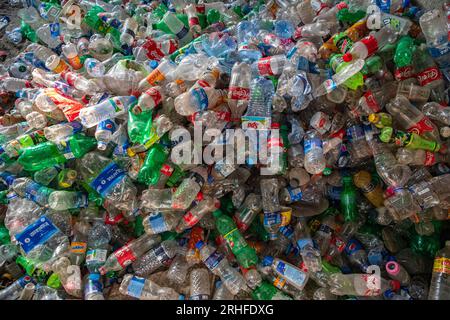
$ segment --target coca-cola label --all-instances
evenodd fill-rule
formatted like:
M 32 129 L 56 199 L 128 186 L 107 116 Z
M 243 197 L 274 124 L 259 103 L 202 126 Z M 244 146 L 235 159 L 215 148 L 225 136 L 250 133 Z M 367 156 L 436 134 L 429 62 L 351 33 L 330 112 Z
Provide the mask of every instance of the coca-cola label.
M 194 226 L 199 220 L 199 218 L 194 215 L 190 210 L 189 212 L 184 215 L 183 218 L 183 219 L 188 226 Z
M 151 88 L 144 93 L 150 96 L 153 101 L 155 106 L 157 106 L 162 100 L 162 96 L 159 90 L 153 87 Z
M 118 262 L 122 268 L 124 268 L 131 264 L 132 262 L 136 260 L 136 257 L 133 252 L 128 245 L 126 245 L 120 249 L 115 252 L 114 254 Z
M 169 177 L 173 174 L 174 168 L 173 168 L 170 166 L 166 164 L 164 164 L 161 169 L 160 171 L 161 173 L 162 174 Z
M 431 132 L 435 129 L 434 128 L 431 121 L 426 117 L 424 116 L 421 120 L 414 125 L 408 128 L 408 131 L 420 135 L 426 132 Z
M 243 100 L 248 101 L 250 97 L 250 89 L 248 88 L 239 87 L 235 86 L 231 86 L 230 88 L 229 86 L 229 98 L 233 100 Z
M 394 75 L 394 76 L 397 81 L 402 81 L 411 78 L 415 76 L 413 72 L 413 67 L 411 66 L 404 66 L 406 67 L 402 67 L 395 70 Z
M 421 72 L 417 74 L 417 78 L 421 86 L 424 86 L 434 81 L 436 81 L 442 79 L 442 76 L 439 70 L 436 66 L 425 69 Z
M 149 59 L 159 61 L 166 55 L 160 50 L 158 43 L 151 39 L 148 39 L 142 46 L 146 51 L 146 55 Z
M 434 153 L 429 151 L 426 151 L 424 165 L 427 166 L 431 166 L 435 164 L 436 162 L 436 158 Z
M 265 76 L 272 75 L 274 74 L 271 68 L 271 61 L 272 57 L 267 57 L 260 59 L 257 64 L 260 75 Z
M 364 95 L 364 98 L 368 107 L 375 113 L 382 111 L 379 105 L 375 99 L 374 95 L 373 95 L 372 91 L 368 90 Z

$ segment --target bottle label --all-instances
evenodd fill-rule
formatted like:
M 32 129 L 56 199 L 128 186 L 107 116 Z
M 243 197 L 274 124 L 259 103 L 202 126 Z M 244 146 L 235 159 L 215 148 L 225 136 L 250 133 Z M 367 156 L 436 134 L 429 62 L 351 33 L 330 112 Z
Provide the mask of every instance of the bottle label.
M 155 106 L 157 106 L 162 100 L 162 96 L 160 91 L 154 87 L 151 88 L 144 93 L 149 96 L 153 101 Z
M 102 294 L 103 292 L 103 287 L 100 281 L 96 280 L 89 280 L 86 285 L 85 288 L 84 296 L 87 297 L 92 294 L 97 293 Z
M 372 180 L 373 181 L 371 181 L 365 185 L 360 187 L 361 191 L 366 194 L 371 193 L 377 187 L 377 183 Z
M 230 86 L 232 87 L 229 87 L 229 98 L 233 100 L 241 100 L 248 101 L 250 97 L 250 89 L 248 88 L 234 86 Z
M 205 294 L 200 294 L 198 295 L 190 296 L 190 298 L 188 299 L 193 300 L 209 300 L 209 295 Z
M 344 242 L 341 238 L 340 238 L 336 236 L 332 238 L 332 244 L 337 248 L 338 252 L 343 252 L 346 246 L 345 240 Z
M 245 240 L 239 232 L 237 228 L 235 228 L 223 236 L 232 251 L 235 247 L 238 248 L 243 248 L 247 246 L 247 244 Z
M 95 249 L 87 251 L 86 256 L 86 263 L 89 264 L 91 263 L 94 264 L 98 263 L 101 264 L 105 262 L 107 258 L 107 250 L 105 249 Z
M 434 129 L 431 121 L 425 116 L 424 116 L 419 122 L 412 126 L 408 128 L 408 131 L 416 134 L 421 135 L 426 132 L 432 132 Z
M 138 258 L 133 254 L 133 252 L 129 247 L 128 245 L 127 245 L 114 252 L 114 254 L 118 262 L 122 268 L 124 268 L 129 265 Z
M 188 19 L 189 26 L 192 26 L 199 25 L 199 21 L 198 17 L 192 17 Z
M 250 116 L 243 116 L 241 117 L 242 129 L 245 130 L 250 129 L 261 130 L 270 129 L 271 123 L 271 117 Z
M 223 177 L 227 177 L 228 176 L 233 172 L 234 172 L 236 168 L 235 165 L 231 164 L 227 164 L 222 160 L 218 160 L 220 161 L 217 161 L 214 167 L 216 171 L 220 173 Z
M 65 141 L 61 141 L 58 143 L 56 145 L 58 149 L 63 155 L 67 160 L 74 159 L 75 157 L 71 149 L 70 142 L 71 141 L 67 140 Z
M 362 247 L 360 243 L 353 239 L 350 239 L 345 248 L 345 253 L 350 256 L 356 253 L 357 251 L 362 250 Z
M 300 238 L 302 239 L 298 239 L 296 243 L 299 249 L 301 250 L 308 245 L 311 246 L 313 246 L 313 243 L 311 238 Z
M 281 225 L 281 215 L 280 211 L 276 212 L 265 212 L 263 218 L 263 225 L 268 227 Z
M 145 278 L 137 277 L 138 276 L 133 276 L 128 285 L 127 290 L 128 295 L 139 299 L 141 297 L 142 293 L 145 283 Z
M 384 12 L 386 13 L 390 13 L 391 1 L 392 0 L 377 0 L 377 4 L 380 9 Z
M 56 38 L 60 36 L 60 24 L 58 23 L 50 23 L 49 26 L 51 37 Z
M 313 150 L 314 149 L 322 149 L 322 140 L 318 138 L 314 138 L 312 139 L 308 139 L 304 141 L 304 152 L 305 154 Z
M 333 229 L 329 226 L 325 224 L 321 224 L 318 230 L 318 232 L 320 232 L 324 234 L 331 234 L 333 231 Z
M 168 230 L 168 228 L 163 215 L 159 212 L 160 213 L 153 214 L 148 217 L 148 220 L 152 230 L 155 234 L 158 234 L 164 232 Z
M 424 86 L 434 81 L 440 80 L 443 78 L 442 77 L 441 73 L 437 67 L 430 67 L 417 74 L 417 78 L 419 82 L 420 86 Z
M 33 181 L 28 183 L 25 189 L 25 198 L 26 198 L 40 204 L 45 204 L 48 197 L 53 190 L 43 186 Z
M 125 171 L 119 167 L 116 163 L 112 162 L 89 184 L 95 190 L 103 197 L 107 195 L 111 189 L 125 177 Z
M 75 254 L 84 254 L 86 251 L 87 246 L 86 242 L 72 242 L 71 245 L 71 252 Z
M 174 168 L 169 165 L 165 164 L 164 164 L 161 169 L 160 172 L 162 174 L 168 177 L 169 177 L 173 174 L 174 170 Z
M 302 193 L 301 188 L 292 188 L 291 186 L 287 186 L 287 190 L 290 196 L 292 202 L 295 202 L 301 200 L 302 196 Z
M 201 88 L 196 88 L 191 91 L 192 93 L 192 95 L 196 101 L 196 105 L 198 106 L 200 111 L 203 111 L 207 109 L 209 104 L 208 97 L 204 89 L 200 87 Z
M 183 219 L 188 226 L 193 226 L 198 223 L 199 219 L 199 218 L 194 215 L 191 211 L 190 211 L 183 216 Z
M 181 40 L 182 39 L 188 34 L 189 30 L 183 25 L 182 29 L 177 33 L 176 32 L 176 37 Z
M 108 131 L 112 133 L 114 133 L 116 129 L 116 124 L 111 120 L 108 119 L 103 121 L 98 124 L 97 129 L 99 131 Z
M 447 44 L 447 45 L 439 47 L 428 47 L 428 50 L 430 54 L 433 58 L 438 58 L 450 52 L 450 45 Z M 445 43 L 447 43 L 447 39 L 445 39 Z
M 27 254 L 37 246 L 45 243 L 56 234 L 59 230 L 46 216 L 42 216 L 36 221 L 23 230 L 24 231 L 14 236 L 19 243 L 26 254 Z
M 257 62 L 257 66 L 260 74 L 261 76 L 265 76 L 274 75 L 274 74 L 271 67 L 271 61 L 272 57 L 270 56 L 271 57 L 266 57 L 261 59 Z
M 164 249 L 165 248 L 161 245 L 158 246 L 158 247 L 154 249 L 154 253 L 156 257 L 161 264 L 165 264 L 166 262 L 170 261 L 171 258 L 168 255 Z
M 376 39 L 373 35 L 370 35 L 360 40 L 366 47 L 367 49 L 367 56 L 370 56 L 375 53 L 378 49 L 378 43 Z
M 282 277 L 276 277 L 273 282 L 273 285 L 278 288 L 281 289 L 285 286 L 286 282 L 286 279 Z
M 410 78 L 415 77 L 413 66 L 405 66 L 403 67 L 395 69 L 394 76 L 397 81 L 402 81 Z
M 213 252 L 204 262 L 208 269 L 212 271 L 213 270 L 215 269 L 220 262 L 224 257 L 224 255 L 220 254 L 217 250 Z
M 146 78 L 148 83 L 154 86 L 159 82 L 162 82 L 165 78 L 164 74 L 157 68 L 153 70 Z
M 380 112 L 381 110 L 380 106 L 379 105 L 375 99 L 373 94 L 372 91 L 369 90 L 363 95 L 367 105 L 374 113 Z
M 287 282 L 301 286 L 303 286 L 305 282 L 306 278 L 306 274 L 302 271 L 285 263 L 280 261 L 276 267 L 276 271 L 283 275 Z
M 426 151 L 425 155 L 425 159 L 424 164 L 426 166 L 431 166 L 435 164 L 436 162 L 436 158 L 434 153 L 429 151 Z

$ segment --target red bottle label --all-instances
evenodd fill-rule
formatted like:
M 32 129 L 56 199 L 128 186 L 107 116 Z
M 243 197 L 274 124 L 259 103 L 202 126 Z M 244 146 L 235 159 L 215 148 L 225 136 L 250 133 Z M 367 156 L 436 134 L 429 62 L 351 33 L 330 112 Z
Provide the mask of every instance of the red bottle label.
M 211 85 L 209 83 L 204 80 L 198 80 L 197 82 L 199 86 L 203 88 L 207 87 L 211 87 Z
M 427 151 L 426 150 L 426 155 L 424 165 L 427 166 L 431 166 L 435 164 L 436 163 L 435 154 L 433 152 Z
M 382 111 L 376 100 L 372 92 L 372 91 L 368 90 L 364 95 L 364 97 L 368 107 L 375 113 Z
M 231 86 L 233 87 L 229 87 L 229 91 L 230 95 L 229 94 L 230 99 L 237 100 L 243 100 L 248 101 L 250 97 L 250 89 L 241 87 Z
M 127 244 L 126 246 L 125 246 L 114 253 L 120 265 L 124 268 L 129 265 L 134 261 L 136 260 L 136 257 L 133 252 L 129 247 Z
M 427 117 L 423 117 L 419 122 L 409 128 L 408 127 L 408 131 L 420 135 L 426 132 L 431 132 L 434 130 L 433 126 L 431 122 Z
M 160 61 L 165 55 L 160 49 L 158 43 L 151 39 L 148 39 L 142 46 L 147 52 L 146 54 L 149 59 L 154 60 Z
M 185 221 L 187 225 L 192 226 L 196 224 L 199 220 L 190 210 L 188 213 L 187 213 L 183 216 L 183 220 Z
M 166 164 L 164 164 L 161 169 L 160 171 L 161 173 L 162 174 L 169 177 L 173 174 L 174 169 L 170 166 Z
M 153 87 L 151 88 L 144 93 L 148 95 L 152 98 L 153 102 L 154 100 L 154 105 L 157 106 L 162 100 L 162 96 L 160 92 L 160 91 Z
M 413 72 L 414 71 L 412 66 L 404 66 L 406 67 L 402 67 L 395 70 L 394 75 L 395 79 L 398 81 L 402 81 L 416 76 L 415 75 Z
M 188 19 L 189 26 L 192 26 L 199 25 L 199 21 L 198 17 L 192 17 Z
M 378 49 L 378 44 L 376 38 L 372 35 L 370 35 L 360 40 L 366 46 L 368 54 L 366 55 L 369 56 L 370 56 L 375 53 Z
M 265 76 L 269 75 L 273 75 L 273 72 L 271 68 L 270 61 L 273 58 L 271 57 L 267 57 L 260 59 L 257 64 L 260 75 Z
M 437 67 L 430 67 L 417 74 L 417 78 L 421 86 L 424 86 L 434 81 L 442 79 L 442 75 Z

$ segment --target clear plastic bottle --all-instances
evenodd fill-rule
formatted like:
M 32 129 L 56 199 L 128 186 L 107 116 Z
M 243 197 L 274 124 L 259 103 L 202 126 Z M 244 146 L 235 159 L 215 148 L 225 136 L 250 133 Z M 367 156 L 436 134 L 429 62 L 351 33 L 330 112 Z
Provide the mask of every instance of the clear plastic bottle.
M 209 300 L 211 295 L 211 283 L 209 273 L 207 269 L 203 268 L 196 268 L 190 271 L 190 295 L 189 300 Z
M 175 14 L 169 11 L 168 10 L 164 16 L 163 16 L 162 20 L 166 25 L 176 36 L 179 40 L 180 44 L 180 46 L 183 46 L 191 41 L 192 41 L 193 37 L 191 31 L 179 20 Z
M 94 126 L 105 120 L 111 119 L 125 113 L 131 105 L 138 100 L 133 96 L 118 96 L 106 100 L 94 106 L 88 107 L 81 109 L 79 116 L 82 124 L 86 127 L 89 128 Z
M 220 277 L 224 285 L 233 295 L 237 295 L 240 291 L 246 288 L 246 282 L 240 273 L 231 267 L 226 257 L 213 248 L 206 244 L 202 240 L 196 243 L 196 248 L 200 251 L 200 256 L 207 268 L 214 274 Z
M 177 254 L 170 265 L 168 270 L 167 273 L 167 278 L 173 283 L 178 286 L 180 286 L 185 282 L 187 278 L 188 272 L 190 266 L 186 260 L 186 259 L 185 255 L 181 254 Z
M 307 225 L 305 219 L 299 219 L 299 220 L 294 228 L 294 234 L 293 239 L 300 251 L 300 254 L 307 269 L 311 272 L 320 271 L 322 267 L 320 251 L 316 248 L 315 248 Z
M 429 300 L 450 300 L 450 282 L 448 276 L 450 272 L 449 268 L 450 264 L 450 241 L 446 241 L 444 248 L 437 252 L 434 260 L 432 277 L 428 297 Z
M 175 229 L 177 233 L 180 233 L 187 229 L 192 227 L 196 224 L 208 213 L 212 212 L 220 207 L 220 202 L 216 199 L 209 196 L 203 196 L 205 197 L 187 212 L 183 216 L 179 221 Z
M 106 150 L 108 143 L 113 140 L 114 134 L 115 133 L 117 129 L 117 125 L 116 124 L 113 120 L 108 119 L 103 121 L 98 124 L 95 133 L 95 137 L 97 141 L 97 148 L 100 150 Z
M 172 197 L 172 207 L 175 209 L 179 209 L 183 210 L 187 209 L 200 191 L 203 186 L 207 180 L 207 172 L 205 167 L 201 166 L 191 170 L 191 174 L 187 178 L 183 179 L 179 186 L 174 193 Z
M 271 266 L 272 269 L 275 274 L 285 279 L 286 283 L 287 282 L 299 290 L 303 290 L 309 278 L 308 273 L 306 273 L 300 269 L 291 264 L 277 258 L 270 256 L 266 256 L 264 259 L 263 264 L 267 266 Z
M 122 270 L 135 261 L 151 248 L 160 242 L 160 235 L 155 235 L 151 236 L 145 234 L 139 238 L 134 240 L 122 247 L 113 252 L 108 258 L 103 266 L 99 268 L 99 272 L 103 275 L 110 271 L 118 271 Z
M 72 191 L 54 191 L 49 195 L 48 202 L 49 207 L 54 210 L 63 210 L 79 208 L 84 208 L 88 206 L 88 195 L 82 192 Z
M 304 151 L 305 157 L 304 166 L 307 172 L 311 174 L 318 174 L 322 172 L 326 167 L 326 163 L 324 155 L 323 156 L 322 140 L 318 132 L 314 130 L 310 130 L 306 132 L 304 139 Z
M 231 113 L 232 121 L 236 121 L 232 119 L 239 119 L 245 111 L 248 105 L 250 97 L 251 67 L 247 63 L 243 62 L 236 62 L 233 66 L 231 73 L 231 75 L 228 93 L 228 103 Z
M 165 240 L 155 247 L 151 249 L 135 261 L 133 262 L 132 266 L 134 271 L 137 276 L 147 277 L 161 267 L 168 264 L 175 256 L 179 251 L 179 245 L 173 240 Z
M 84 281 L 84 300 L 105 300 L 105 298 L 103 294 L 103 286 L 102 282 L 101 275 L 97 273 L 90 273 L 85 276 Z
M 134 274 L 126 274 L 123 278 L 119 288 L 120 293 L 122 294 L 131 296 L 140 300 L 177 300 L 183 298 L 176 291 L 169 287 L 162 287 L 156 284 L 154 281 L 133 275 Z

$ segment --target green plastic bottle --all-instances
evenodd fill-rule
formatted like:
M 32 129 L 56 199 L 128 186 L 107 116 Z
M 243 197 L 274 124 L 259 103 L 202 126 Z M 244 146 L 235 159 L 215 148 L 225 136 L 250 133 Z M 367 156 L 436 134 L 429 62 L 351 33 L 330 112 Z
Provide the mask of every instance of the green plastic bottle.
M 25 170 L 30 171 L 36 171 L 64 163 L 70 159 L 83 157 L 88 151 L 95 149 L 97 142 L 95 138 L 86 136 L 78 133 L 69 138 L 68 140 L 59 145 L 52 142 L 47 142 L 28 148 L 22 150 L 17 162 L 22 165 Z
M 109 25 L 102 20 L 97 14 L 104 12 L 105 10 L 99 6 L 93 6 L 86 14 L 83 19 L 83 23 L 90 27 L 91 29 L 100 34 L 104 35 L 108 34 L 110 35 L 110 39 L 115 49 L 123 52 L 120 39 L 120 31 Z
M 363 10 L 358 10 L 354 12 L 351 12 L 348 8 L 344 8 L 340 10 L 339 10 L 337 14 L 336 15 L 337 19 L 341 22 L 345 22 L 351 24 L 351 25 L 357 22 L 366 16 L 366 12 Z
M 154 144 L 149 150 L 147 154 L 143 164 L 139 171 L 137 178 L 138 182 L 148 185 L 153 185 L 157 184 L 160 179 L 161 175 L 161 170 L 163 166 L 167 160 L 169 153 L 167 149 L 163 145 L 159 144 Z
M 219 233 L 223 236 L 231 250 L 235 256 L 240 265 L 245 268 L 256 265 L 258 261 L 258 258 L 255 250 L 249 246 L 244 238 L 238 229 L 235 223 L 232 218 L 224 214 L 223 214 L 221 210 L 217 210 L 212 213 L 216 220 L 216 227 Z
M 27 24 L 23 21 L 21 21 L 21 34 L 30 41 L 36 43 L 39 41 L 35 32 L 31 27 L 31 26 Z
M 383 61 L 381 57 L 376 55 L 373 55 L 365 60 L 365 63 L 361 71 L 361 72 L 364 76 L 368 76 L 374 74 L 374 73 L 383 69 Z
M 128 113 L 128 124 L 127 128 L 129 137 L 131 142 L 136 143 L 143 144 L 150 138 L 150 134 L 152 126 L 152 110 L 143 112 L 139 114 L 135 114 L 130 110 L 132 109 L 130 106 Z
M 335 73 L 339 73 L 343 68 L 347 66 L 350 62 L 345 62 L 342 57 L 344 56 L 341 54 L 335 54 L 331 56 L 330 61 L 329 63 L 331 67 L 335 72 Z M 364 84 L 364 80 L 363 75 L 360 71 L 345 81 L 344 84 L 347 87 L 352 90 L 356 90 L 356 89 Z
M 413 54 L 414 48 L 414 40 L 409 36 L 404 36 L 399 39 L 399 40 L 396 47 L 394 57 L 394 61 L 396 65 L 397 68 L 401 68 L 403 67 L 412 65 Z
M 16 263 L 22 267 L 25 271 L 27 275 L 37 278 L 39 281 L 43 281 L 48 275 L 49 274 L 42 269 L 36 266 L 36 264 L 31 260 L 21 255 L 16 258 Z
M 7 229 L 3 223 L 1 223 L 0 226 L 0 244 L 9 244 L 11 241 L 8 229 Z
M 340 203 L 341 211 L 344 217 L 344 221 L 355 221 L 357 217 L 356 198 L 356 190 L 353 184 L 352 176 L 345 176 L 342 178 L 343 182 L 343 188 L 340 199 Z
M 267 281 L 263 281 L 257 288 L 253 290 L 252 295 L 252 299 L 255 300 L 293 300 L 289 296 L 284 293 L 268 282 Z

